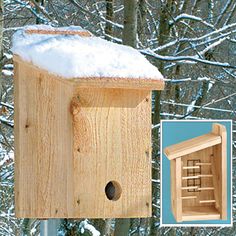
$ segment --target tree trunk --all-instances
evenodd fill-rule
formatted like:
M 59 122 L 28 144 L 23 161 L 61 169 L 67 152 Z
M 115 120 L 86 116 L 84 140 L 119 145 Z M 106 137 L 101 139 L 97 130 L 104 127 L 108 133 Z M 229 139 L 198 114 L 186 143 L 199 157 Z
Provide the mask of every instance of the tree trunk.
M 106 0 L 106 19 L 110 21 L 113 21 L 113 13 L 114 15 L 113 8 L 113 0 Z M 110 39 L 109 36 L 109 35 L 112 36 L 113 34 L 113 28 L 111 23 L 107 22 L 106 21 L 105 30 L 105 39 Z
M 194 4 L 193 4 L 192 8 L 189 8 L 189 2 L 187 1 L 185 1 L 183 5 L 181 10 L 177 13 L 179 14 L 184 13 L 188 10 L 186 9 L 190 9 L 189 15 L 194 15 L 196 14 L 198 9 L 199 9 L 199 4 L 202 2 L 199 0 L 195 0 Z M 174 91 L 174 98 L 173 98 L 172 94 L 169 94 L 169 98 L 172 99 L 174 99 L 175 102 L 176 103 L 180 103 L 180 92 L 181 88 L 179 84 L 175 84 L 170 86 L 174 87 L 172 88 L 174 89 L 170 91 Z M 179 64 L 177 64 L 172 74 L 173 74 L 175 79 L 180 79 L 182 75 L 181 70 L 182 70 L 182 66 Z M 181 112 L 179 106 L 174 106 L 171 104 L 169 104 L 169 113 L 175 113 L 175 114 L 183 112 L 182 110 Z M 177 49 L 176 52 L 177 53 L 181 51 L 185 48 L 185 44 L 183 43 L 181 43 Z M 188 32 L 188 28 L 183 28 L 183 34 L 182 38 L 184 38 L 186 37 Z M 192 21 L 188 22 L 189 26 L 191 26 L 195 23 L 193 21 L 191 22 Z
M 123 34 L 122 36 L 123 44 L 128 45 L 132 47 L 136 48 L 137 44 L 136 36 L 137 32 L 137 0 L 132 0 L 126 1 L 124 0 L 124 25 Z
M 197 106 L 201 106 L 207 95 L 209 85 L 209 81 L 203 81 L 202 84 L 201 88 L 200 88 L 196 97 L 196 101 L 194 105 Z M 213 0 L 208 0 L 208 15 L 212 16 L 209 19 L 209 23 L 213 24 L 213 13 L 214 5 Z M 213 50 L 211 49 L 204 54 L 204 58 L 209 61 L 212 60 L 213 56 Z M 199 108 L 194 108 L 192 114 L 194 116 L 198 115 L 198 114 L 200 110 Z M 203 67 L 206 74 L 208 74 L 210 73 L 209 68 L 209 66 L 205 65 Z
M 129 232 L 130 224 L 130 219 L 128 218 L 126 219 L 117 219 L 116 222 L 114 236 L 128 236 Z
M 25 236 L 29 236 L 31 235 L 30 230 L 31 232 L 31 227 L 32 219 L 26 218 L 24 219 L 23 220 L 22 225 L 21 229 L 22 227 L 22 235 Z
M 145 29 L 146 18 L 147 12 L 147 5 L 146 0 L 139 0 L 138 9 L 137 28 L 137 32 L 139 40 L 143 45 L 146 40 Z
M 160 46 L 165 44 L 169 38 L 170 31 L 169 22 L 168 24 L 169 19 L 170 11 L 171 13 L 170 7 L 173 3 L 173 1 L 172 0 L 168 0 L 167 3 L 162 3 L 161 6 L 160 16 L 159 33 L 158 38 L 159 36 L 159 44 Z M 153 123 L 156 124 L 160 123 L 160 103 L 161 91 L 155 91 L 154 94 L 155 99 L 154 108 Z M 157 64 L 157 66 L 162 74 L 164 74 L 164 63 L 165 62 L 161 61 Z M 162 51 L 162 55 L 164 55 L 168 52 L 165 50 L 164 50 Z
M 111 236 L 113 232 L 112 226 L 113 220 L 114 219 L 106 219 L 105 222 L 105 224 L 102 236 Z

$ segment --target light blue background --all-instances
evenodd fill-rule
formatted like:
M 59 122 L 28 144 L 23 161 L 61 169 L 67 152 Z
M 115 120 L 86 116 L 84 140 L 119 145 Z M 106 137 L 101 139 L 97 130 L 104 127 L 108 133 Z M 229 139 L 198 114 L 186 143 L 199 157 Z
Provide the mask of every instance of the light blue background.
M 178 121 L 174 122 L 162 121 L 162 169 L 161 181 L 162 185 L 162 195 L 161 199 L 162 215 L 162 224 L 230 224 L 231 222 L 231 170 L 231 121 L 213 121 L 209 122 L 195 121 L 191 122 L 187 121 Z M 171 205 L 170 179 L 170 162 L 165 155 L 164 152 L 165 147 L 174 144 L 211 132 L 213 123 L 219 123 L 225 126 L 227 130 L 227 214 L 227 220 L 215 220 L 193 221 L 185 221 L 180 223 L 176 222 L 172 212 Z

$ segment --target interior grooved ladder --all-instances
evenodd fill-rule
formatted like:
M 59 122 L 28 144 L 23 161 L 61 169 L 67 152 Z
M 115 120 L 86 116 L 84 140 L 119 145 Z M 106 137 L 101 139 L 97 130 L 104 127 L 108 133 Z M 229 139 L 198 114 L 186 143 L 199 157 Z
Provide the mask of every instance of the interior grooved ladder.
M 189 165 L 185 166 L 182 166 L 182 169 L 185 170 L 198 170 L 199 172 L 199 174 L 193 175 L 189 175 L 189 172 L 187 172 L 187 176 L 183 176 L 182 179 L 182 184 L 183 182 L 183 181 L 187 180 L 203 178 L 213 178 L 212 163 L 202 162 L 197 162 L 190 166 Z M 215 190 L 214 186 L 205 186 L 200 185 L 200 186 L 195 185 L 195 181 L 193 185 L 181 186 L 181 189 L 184 190 L 192 190 L 191 192 L 209 191 L 213 191 Z M 214 203 L 217 201 L 214 199 L 198 199 L 198 196 L 194 195 L 191 195 L 183 196 L 183 192 L 181 198 L 183 200 L 196 199 L 200 204 L 203 203 Z M 212 174 L 202 174 L 202 170 L 201 167 L 206 167 L 210 168 L 209 171 Z M 209 157 L 214 158 L 213 154 Z M 212 185 L 213 185 L 213 179 L 212 181 Z

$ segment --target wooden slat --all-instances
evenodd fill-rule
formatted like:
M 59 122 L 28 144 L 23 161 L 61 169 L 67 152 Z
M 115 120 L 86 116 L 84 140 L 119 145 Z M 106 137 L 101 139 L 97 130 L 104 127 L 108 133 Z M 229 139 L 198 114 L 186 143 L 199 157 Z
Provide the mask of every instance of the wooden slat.
M 187 176 L 181 178 L 184 180 L 192 179 L 196 179 L 200 178 L 198 175 L 196 176 Z
M 47 74 L 50 78 L 50 76 L 56 78 L 64 83 L 71 83 L 77 88 L 110 88 L 127 89 L 148 90 L 163 90 L 164 88 L 164 83 L 163 78 L 124 78 L 102 77 L 89 77 L 83 78 L 85 77 L 71 78 L 65 78 L 51 74 L 47 71 L 38 67 L 31 63 L 23 60 L 18 55 L 14 55 L 13 57 L 14 61 L 16 61 L 24 64 L 27 66 L 31 67 L 36 70 L 40 73 Z
M 190 186 L 186 187 L 182 187 L 182 190 L 197 189 L 198 189 L 198 186 Z
M 215 200 L 200 200 L 199 203 L 215 203 Z
M 201 167 L 197 166 L 185 166 L 183 167 L 184 171 L 186 169 L 199 169 Z
M 206 174 L 202 174 L 204 175 L 189 176 L 182 177 L 183 180 L 193 179 L 202 178 L 206 178 L 213 177 L 213 175 L 209 174 L 210 175 Z
M 213 164 L 209 163 L 196 163 L 197 166 L 211 166 Z
M 201 187 L 197 189 L 203 191 L 208 190 L 214 190 L 214 187 Z
M 69 30 L 53 29 L 50 30 L 49 28 L 48 30 L 44 29 L 26 29 L 25 32 L 29 34 L 41 34 L 58 35 L 78 35 L 84 37 L 91 37 L 92 35 L 89 31 L 81 30 L 82 31 L 77 30 L 77 31 L 73 30 Z
M 71 79 L 74 83 L 75 81 L 75 86 L 77 86 L 83 88 L 117 88 L 130 89 L 151 90 L 163 90 L 164 88 L 164 81 L 160 79 L 144 78 L 127 78 L 97 77 L 91 77 L 87 78 L 79 78 Z
M 188 154 L 207 148 L 217 144 L 221 143 L 221 138 L 219 135 L 211 134 L 213 133 L 209 133 L 192 139 L 187 140 L 177 144 L 172 145 L 164 149 L 165 154 L 169 160 L 171 160 Z
M 211 174 L 202 174 L 197 176 L 201 177 L 199 178 L 204 178 L 213 177 L 213 175 Z
M 185 196 L 181 198 L 184 200 L 191 199 L 196 199 L 198 197 L 196 196 Z

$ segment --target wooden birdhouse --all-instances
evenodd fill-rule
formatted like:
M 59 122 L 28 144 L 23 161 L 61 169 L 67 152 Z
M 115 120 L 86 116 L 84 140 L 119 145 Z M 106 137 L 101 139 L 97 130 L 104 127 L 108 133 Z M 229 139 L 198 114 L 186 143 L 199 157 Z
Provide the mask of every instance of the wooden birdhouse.
M 170 160 L 171 176 L 171 202 L 173 214 L 177 222 L 185 221 L 202 220 L 227 219 L 227 164 L 226 141 L 226 128 L 220 124 L 214 123 L 212 127 L 212 132 L 183 142 L 166 147 L 164 151 L 166 156 Z
M 57 29 L 47 26 L 34 26 L 17 32 L 13 39 L 14 64 L 15 130 L 15 209 L 17 217 L 26 218 L 110 218 L 147 217 L 151 216 L 151 90 L 163 90 L 164 83 L 158 70 L 153 66 L 136 50 L 126 46 L 115 44 L 93 36 L 88 32 L 76 27 L 62 28 Z

